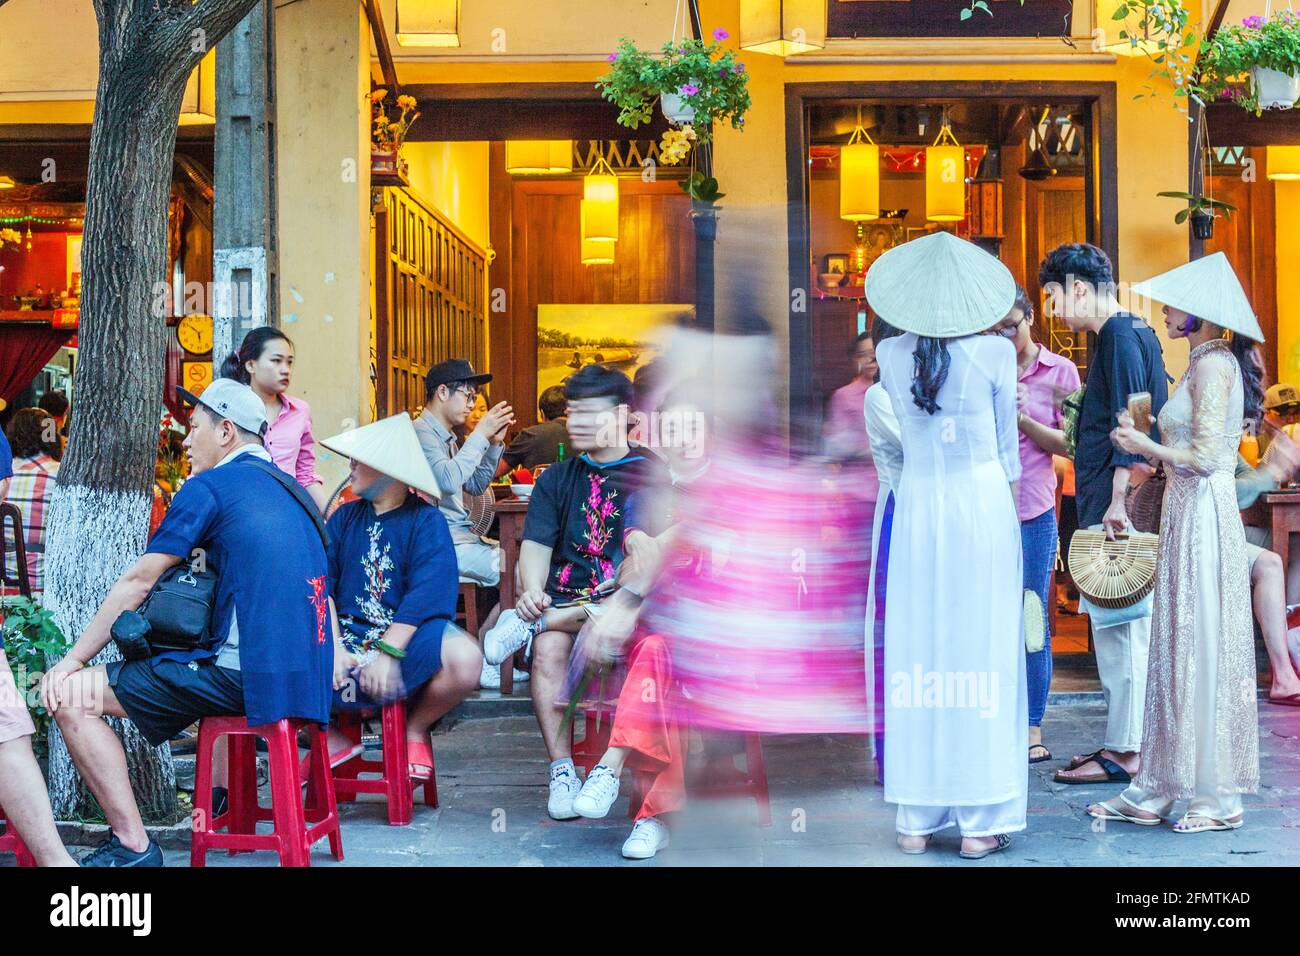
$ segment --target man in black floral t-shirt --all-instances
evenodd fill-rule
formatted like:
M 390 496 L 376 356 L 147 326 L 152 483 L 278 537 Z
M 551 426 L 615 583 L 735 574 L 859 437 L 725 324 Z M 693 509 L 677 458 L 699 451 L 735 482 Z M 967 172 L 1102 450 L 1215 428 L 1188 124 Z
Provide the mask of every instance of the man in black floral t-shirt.
M 571 803 L 581 786 L 572 761 L 568 735 L 561 733 L 562 712 L 555 704 L 561 696 L 574 637 L 596 606 L 553 607 L 586 596 L 603 584 L 612 584 L 622 559 L 625 513 L 629 496 L 646 483 L 667 482 L 666 467 L 651 454 L 628 447 L 626 408 L 632 396 L 632 382 L 620 371 L 593 364 L 572 375 L 565 385 L 570 442 L 577 456 L 546 469 L 538 480 L 529 503 L 518 564 L 521 593 L 514 613 L 506 612 L 484 639 L 485 656 L 494 663 L 504 660 L 532 638 L 532 700 L 551 762 L 550 815 L 558 820 L 575 818 Z

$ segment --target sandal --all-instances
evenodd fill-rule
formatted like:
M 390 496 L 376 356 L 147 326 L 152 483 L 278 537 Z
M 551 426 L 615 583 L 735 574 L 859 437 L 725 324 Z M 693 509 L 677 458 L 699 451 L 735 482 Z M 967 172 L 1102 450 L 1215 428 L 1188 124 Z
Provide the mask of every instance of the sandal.
M 413 781 L 427 781 L 432 779 L 434 774 L 434 760 L 430 744 L 426 739 L 415 741 L 407 740 L 408 758 L 408 774 Z
M 1108 758 L 1101 756 L 1100 751 L 1090 758 L 1102 768 L 1104 775 L 1093 775 L 1085 777 L 1071 777 L 1063 776 L 1064 770 L 1058 770 L 1053 779 L 1057 782 L 1069 785 L 1083 785 L 1101 783 L 1128 783 L 1132 781 L 1131 775 L 1118 764 Z
M 1086 763 L 1094 759 L 1103 752 L 1103 748 L 1088 754 L 1077 756 L 1072 758 L 1064 769 L 1076 769 Z
M 975 860 L 982 859 L 993 853 L 1003 850 L 1009 847 L 1011 843 L 1011 839 L 1009 835 L 1005 833 L 996 834 L 996 841 L 995 845 L 979 851 L 973 851 L 961 850 L 959 854 L 962 859 Z
M 1118 798 L 1122 804 L 1118 807 L 1107 801 L 1103 801 L 1089 807 L 1086 812 L 1092 817 L 1100 820 L 1129 822 L 1141 826 L 1158 826 L 1163 822 L 1161 818 L 1145 818 L 1130 814 L 1124 811 L 1122 798 Z M 1093 806 L 1099 808 L 1101 812 L 1094 812 Z
M 1176 833 L 1191 833 L 1207 831 L 1228 831 L 1241 828 L 1244 823 L 1244 817 L 1237 817 L 1235 821 L 1231 819 L 1223 820 L 1211 817 L 1203 813 L 1189 811 L 1172 827 Z M 1210 821 L 1209 825 L 1199 826 L 1186 826 L 1189 820 L 1205 820 Z
M 928 834 L 924 836 L 925 842 L 919 847 L 912 847 L 904 846 L 902 841 L 911 835 L 899 834 L 897 838 L 898 847 L 902 853 L 909 855 L 920 855 L 926 852 L 930 838 Z
M 335 752 L 329 755 L 329 767 L 331 771 L 362 754 L 364 749 L 362 744 L 358 743 Z M 299 769 L 301 782 L 305 784 L 309 779 L 312 755 L 309 751 L 301 760 Z
M 1040 743 L 1029 745 L 1028 751 L 1031 755 L 1029 758 L 1029 763 L 1032 764 L 1053 759 L 1053 756 L 1046 746 Z M 1037 757 L 1032 756 L 1033 751 L 1037 749 L 1042 750 L 1044 755 Z

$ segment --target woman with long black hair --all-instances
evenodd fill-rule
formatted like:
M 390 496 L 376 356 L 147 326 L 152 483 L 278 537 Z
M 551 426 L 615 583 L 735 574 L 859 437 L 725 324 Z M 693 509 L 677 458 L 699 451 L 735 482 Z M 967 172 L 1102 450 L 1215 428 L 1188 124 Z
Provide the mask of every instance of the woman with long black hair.
M 883 254 L 868 273 L 866 295 L 875 313 L 906 333 L 880 342 L 877 352 L 882 382 L 899 425 L 903 450 L 887 558 L 884 640 L 885 800 L 897 804 L 898 845 L 904 853 L 924 853 L 932 834 L 953 825 L 960 829 L 962 858 L 978 859 L 1011 845 L 1008 834 L 1025 828 L 1027 796 L 1027 703 L 1022 618 L 1021 538 L 1014 490 L 1021 470 L 1017 435 L 1015 347 L 1003 337 L 978 334 L 1005 318 L 1015 301 L 1015 280 L 996 258 L 946 232 L 910 241 Z
M 264 402 L 269 426 L 264 436 L 264 444 L 276 465 L 299 482 L 323 511 L 327 503 L 327 494 L 322 479 L 316 472 L 311 410 L 306 401 L 289 395 L 294 359 L 294 348 L 290 338 L 277 328 L 264 326 L 248 331 L 237 352 L 231 352 L 222 363 L 220 376 L 249 385 Z
M 1119 797 L 1088 807 L 1091 817 L 1157 827 L 1179 799 L 1191 799 L 1189 809 L 1173 828 L 1180 833 L 1231 830 L 1243 825 L 1242 794 L 1258 790 L 1259 774 L 1255 655 L 1246 541 L 1237 502 L 1234 474 L 1244 421 L 1258 422 L 1262 414 L 1262 371 L 1256 348 L 1264 336 L 1230 264 L 1221 251 L 1134 286 L 1133 293 L 1163 303 L 1169 338 L 1186 338 L 1191 347 L 1188 369 L 1158 416 L 1160 443 L 1138 430 L 1125 412 L 1111 439 L 1122 450 L 1165 465 L 1167 480 L 1161 520 L 1143 725 L 1141 766 L 1131 785 Z

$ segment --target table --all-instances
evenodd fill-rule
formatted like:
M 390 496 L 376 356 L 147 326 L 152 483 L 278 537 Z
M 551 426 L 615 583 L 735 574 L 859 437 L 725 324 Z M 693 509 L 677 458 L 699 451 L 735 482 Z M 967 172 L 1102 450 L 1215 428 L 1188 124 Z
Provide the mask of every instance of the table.
M 498 521 L 499 540 L 502 551 L 499 584 L 499 602 L 502 611 L 514 608 L 517 600 L 516 585 L 516 569 L 528 503 L 526 499 L 509 498 L 496 502 L 495 509 Z M 503 662 L 501 666 L 501 694 L 508 695 L 513 694 L 513 657 Z
M 1270 528 L 1272 535 L 1272 550 L 1280 556 L 1283 564 L 1283 579 L 1287 581 L 1290 559 L 1290 534 L 1300 533 L 1300 489 L 1265 492 L 1260 495 L 1255 504 L 1242 513 L 1243 523 Z

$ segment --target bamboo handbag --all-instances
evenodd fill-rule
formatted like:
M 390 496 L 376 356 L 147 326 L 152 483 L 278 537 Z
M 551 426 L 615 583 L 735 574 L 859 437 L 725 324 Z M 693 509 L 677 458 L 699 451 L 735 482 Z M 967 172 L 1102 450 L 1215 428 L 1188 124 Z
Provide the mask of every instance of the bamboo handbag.
M 1119 535 L 1115 541 L 1108 540 L 1104 531 L 1086 530 L 1075 531 L 1070 543 L 1068 559 L 1069 570 L 1076 587 L 1088 601 L 1101 608 L 1116 609 L 1129 607 L 1144 599 L 1153 589 L 1159 537 L 1154 533 L 1133 532 Z

